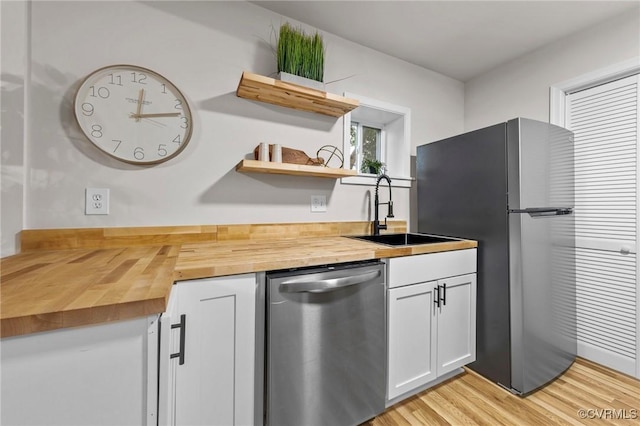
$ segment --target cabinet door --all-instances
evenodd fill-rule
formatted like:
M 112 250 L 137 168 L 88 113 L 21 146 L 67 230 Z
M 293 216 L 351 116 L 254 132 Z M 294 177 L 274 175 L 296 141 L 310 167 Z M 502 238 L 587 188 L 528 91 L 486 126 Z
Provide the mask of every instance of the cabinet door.
M 435 352 L 436 336 L 434 302 L 434 290 L 437 285 L 436 281 L 395 288 L 388 290 L 388 337 L 389 341 L 388 350 L 389 359 L 388 384 L 388 399 L 392 399 L 403 394 L 436 378 L 436 363 Z
M 474 361 L 476 356 L 476 274 L 467 274 L 437 281 L 440 288 L 440 307 L 436 308 L 438 312 L 437 329 L 437 376 L 441 375 Z
M 184 352 L 184 364 L 180 365 L 179 356 L 170 360 L 175 371 L 173 389 L 174 409 L 170 423 L 177 425 L 248 425 L 253 423 L 255 327 L 255 275 L 251 274 L 182 282 L 177 284 L 177 315 L 172 315 L 172 324 L 180 323 L 180 317 L 185 314 L 186 329 L 174 328 L 171 333 L 172 348 L 179 351 L 180 333 L 185 333 Z

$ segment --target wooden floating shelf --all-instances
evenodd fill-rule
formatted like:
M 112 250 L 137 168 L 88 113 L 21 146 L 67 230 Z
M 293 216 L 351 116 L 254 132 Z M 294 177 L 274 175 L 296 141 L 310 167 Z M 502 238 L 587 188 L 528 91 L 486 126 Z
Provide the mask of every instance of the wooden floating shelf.
M 359 106 L 359 100 L 347 98 L 299 85 L 244 71 L 236 92 L 236 96 L 303 111 L 318 113 L 335 117 L 340 117 Z
M 236 167 L 236 171 L 243 172 L 251 172 L 275 174 L 295 175 L 300 176 L 309 176 L 329 178 L 339 178 L 352 176 L 356 176 L 356 171 L 347 169 L 295 164 L 287 163 L 277 163 L 253 160 L 243 159 Z

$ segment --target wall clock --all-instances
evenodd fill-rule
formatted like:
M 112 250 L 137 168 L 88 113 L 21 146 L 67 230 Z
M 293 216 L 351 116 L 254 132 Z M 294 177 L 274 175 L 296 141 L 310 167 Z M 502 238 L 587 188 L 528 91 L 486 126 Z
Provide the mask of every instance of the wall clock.
M 135 164 L 154 164 L 166 161 L 178 155 L 186 146 L 191 138 L 192 128 L 192 115 L 187 101 L 179 89 L 166 78 L 152 70 L 132 65 L 113 65 L 96 70 L 86 77 L 75 94 L 74 111 L 76 119 L 85 136 L 98 148 L 112 157 L 125 162 Z

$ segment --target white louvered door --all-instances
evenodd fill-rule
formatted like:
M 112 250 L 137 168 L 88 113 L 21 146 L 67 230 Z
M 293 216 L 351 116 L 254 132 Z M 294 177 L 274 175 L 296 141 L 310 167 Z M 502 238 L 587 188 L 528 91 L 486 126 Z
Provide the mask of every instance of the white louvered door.
M 568 95 L 566 99 L 566 127 L 575 133 L 575 182 L 576 282 L 578 355 L 635 376 L 637 351 L 637 293 L 638 165 L 639 94 L 638 87 L 640 78 L 636 75 Z

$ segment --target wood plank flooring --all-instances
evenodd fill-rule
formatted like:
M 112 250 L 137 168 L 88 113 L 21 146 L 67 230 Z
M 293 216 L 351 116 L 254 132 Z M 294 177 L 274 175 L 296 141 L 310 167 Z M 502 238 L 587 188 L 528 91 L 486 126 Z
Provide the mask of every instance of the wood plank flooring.
M 524 398 L 516 396 L 469 370 L 461 375 L 440 384 L 395 405 L 376 418 L 362 425 L 371 426 L 431 425 L 507 425 L 511 426 L 544 425 L 640 425 L 640 381 L 578 357 L 576 362 L 560 377 L 545 387 Z

